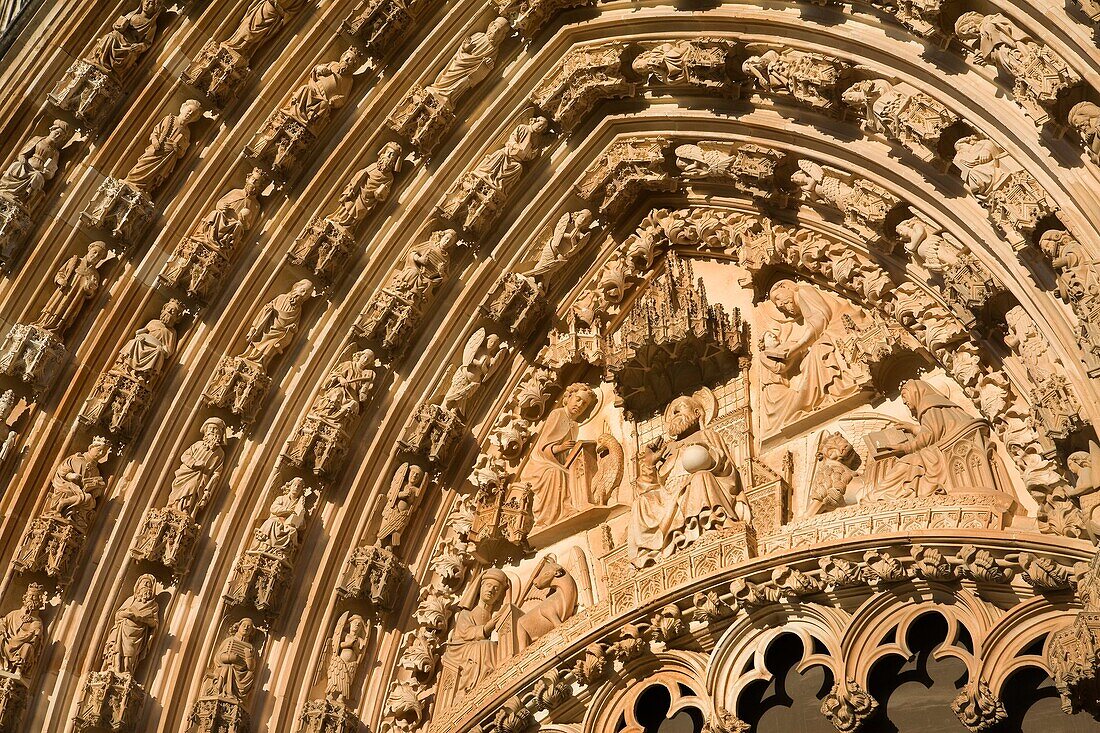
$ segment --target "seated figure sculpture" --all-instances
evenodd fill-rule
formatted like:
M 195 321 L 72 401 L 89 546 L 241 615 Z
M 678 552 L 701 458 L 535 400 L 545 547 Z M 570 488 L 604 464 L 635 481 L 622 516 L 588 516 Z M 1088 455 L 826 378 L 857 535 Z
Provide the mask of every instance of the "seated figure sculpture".
M 993 449 L 989 441 L 989 424 L 983 419 L 973 416 L 924 381 L 910 379 L 901 387 L 901 399 L 919 421 L 917 426 L 902 425 L 873 433 L 866 437 L 871 453 L 865 481 L 867 488 L 862 501 L 877 501 L 947 494 L 991 492 L 996 490 Z
M 681 396 L 672 401 L 664 413 L 665 428 L 670 440 L 660 437 L 644 446 L 639 457 L 638 495 L 633 506 L 628 537 L 629 552 L 636 567 L 644 567 L 687 546 L 708 530 L 719 529 L 735 521 L 751 522 L 750 506 L 742 489 L 732 454 L 721 436 L 704 425 L 705 410 L 700 400 L 692 396 Z

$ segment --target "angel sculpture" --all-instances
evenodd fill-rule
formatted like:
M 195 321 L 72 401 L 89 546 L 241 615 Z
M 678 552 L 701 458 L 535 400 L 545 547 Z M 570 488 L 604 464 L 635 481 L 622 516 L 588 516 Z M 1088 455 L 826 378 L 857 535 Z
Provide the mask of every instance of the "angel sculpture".
M 377 533 L 379 545 L 392 549 L 400 545 L 402 536 L 424 493 L 428 482 L 428 475 L 421 466 L 413 463 L 403 463 L 394 474 L 382 516 L 382 521 Z
M 487 334 L 484 328 L 480 328 L 469 338 L 464 349 L 462 363 L 452 377 L 450 386 L 443 399 L 443 407 L 465 414 L 466 403 L 480 385 L 488 379 L 500 364 L 508 351 L 508 346 L 495 334 Z
M 330 654 L 327 670 L 326 698 L 345 707 L 350 703 L 352 696 L 352 688 L 368 639 L 368 632 L 366 623 L 360 615 L 344 612 L 338 622 L 331 641 Z
M 569 261 L 587 242 L 598 226 L 591 211 L 587 208 L 574 212 L 566 212 L 556 222 L 552 235 L 543 246 L 536 263 L 522 275 L 540 282 L 557 271 Z

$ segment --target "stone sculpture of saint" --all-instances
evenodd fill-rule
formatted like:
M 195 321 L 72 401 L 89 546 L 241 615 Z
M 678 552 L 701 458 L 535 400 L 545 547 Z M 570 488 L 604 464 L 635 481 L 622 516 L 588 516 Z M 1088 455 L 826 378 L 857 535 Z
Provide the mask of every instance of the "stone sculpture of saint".
M 665 412 L 664 423 L 668 439 L 660 437 L 644 447 L 639 457 L 638 495 L 632 508 L 627 544 L 635 566 L 642 567 L 682 549 L 710 530 L 719 529 L 735 521 L 751 522 L 750 506 L 742 489 L 733 456 L 721 435 L 704 425 L 706 412 L 700 399 L 682 395 L 671 402 Z
M 840 341 L 847 334 L 844 317 L 859 317 L 855 310 L 835 298 L 824 295 L 811 285 L 781 280 L 772 286 L 766 303 L 762 307 L 771 325 L 762 337 L 763 349 L 760 355 L 762 389 L 761 400 L 765 422 L 771 429 L 778 429 L 792 420 L 809 413 L 828 403 L 856 394 L 859 389 L 850 366 L 846 362 L 840 349 Z
M 108 459 L 109 447 L 104 439 L 96 437 L 85 452 L 72 455 L 62 461 L 55 470 L 50 490 L 42 516 L 66 523 L 82 534 L 86 533 L 100 495 L 105 487 L 98 465 Z
M 249 5 L 236 30 L 222 45 L 226 48 L 248 58 L 254 49 L 278 32 L 286 17 L 303 9 L 309 0 L 256 0 Z
M 328 376 L 322 387 L 321 393 L 314 403 L 309 414 L 326 425 L 336 428 L 342 427 L 347 418 L 358 414 L 360 404 L 369 398 L 376 376 L 374 368 L 376 360 L 374 352 L 369 348 L 355 353 L 350 359 L 336 366 Z
M 297 548 L 299 531 L 305 521 L 307 513 L 305 502 L 303 481 L 296 477 L 283 486 L 283 491 L 270 505 L 268 518 L 264 521 L 258 531 L 264 551 L 276 552 L 287 554 Z
M 198 101 L 192 99 L 186 101 L 181 105 L 179 113 L 167 115 L 158 122 L 150 135 L 150 143 L 126 176 L 125 181 L 138 190 L 147 195 L 156 190 L 170 175 L 178 162 L 186 153 L 190 145 L 190 127 L 202 114 L 202 107 Z
M 974 417 L 931 386 L 921 380 L 909 380 L 902 386 L 900 394 L 902 400 L 918 421 L 918 426 L 901 425 L 898 430 L 881 433 L 875 441 L 876 453 L 872 461 L 890 461 L 883 471 L 868 470 L 877 477 L 874 481 L 869 481 L 865 501 L 890 500 L 916 496 L 921 497 L 946 493 L 951 485 L 950 462 L 944 451 L 944 443 L 976 427 L 988 433 L 988 424 L 980 418 Z M 966 487 L 977 490 L 990 490 L 995 487 Z
M 566 388 L 561 406 L 551 411 L 534 443 L 530 457 L 521 474 L 521 480 L 528 482 L 534 495 L 533 513 L 536 527 L 547 527 L 576 513 L 591 503 L 588 485 L 579 485 L 576 474 L 570 468 L 571 461 L 576 455 L 579 422 L 586 417 L 597 403 L 597 395 L 587 384 L 575 383 Z
M 90 244 L 84 256 L 71 256 L 56 274 L 54 280 L 57 286 L 34 325 L 62 337 L 78 315 L 86 302 L 98 294 L 101 282 L 97 268 L 107 259 L 108 251 L 106 246 L 101 240 Z
M 295 91 L 287 105 L 283 109 L 284 113 L 308 129 L 315 124 L 324 120 L 334 111 L 344 106 L 353 83 L 352 73 L 360 61 L 359 50 L 353 47 L 344 52 L 338 61 L 316 65 L 310 73 L 309 80 Z
M 576 212 L 567 212 L 559 218 L 550 237 L 543 246 L 536 262 L 524 275 L 541 282 L 558 270 L 585 244 L 593 232 L 594 217 L 589 209 L 582 209 Z
M 373 208 L 388 198 L 395 173 L 399 171 L 402 150 L 399 144 L 391 142 L 383 146 L 379 153 L 377 161 L 356 173 L 342 193 L 340 199 L 340 208 L 327 217 L 336 224 L 351 229 L 357 226 Z
M 993 141 L 977 135 L 971 135 L 959 139 L 955 144 L 955 153 L 953 161 L 960 170 L 960 174 L 967 190 L 978 197 L 986 197 L 1001 186 L 1010 171 L 1001 165 L 1000 161 L 1006 152 Z
M 443 399 L 443 405 L 464 415 L 468 400 L 486 380 L 490 377 L 507 353 L 507 348 L 497 334 L 488 334 L 483 327 L 472 335 L 465 345 L 462 363 L 452 377 L 450 385 Z
M 403 463 L 394 474 L 383 511 L 382 521 L 377 534 L 379 544 L 384 547 L 394 548 L 400 545 L 402 536 L 426 488 L 428 477 L 422 466 L 412 463 Z
M 20 608 L 7 613 L 0 622 L 0 661 L 3 671 L 24 678 L 29 676 L 41 651 L 44 637 L 44 626 L 39 614 L 45 599 L 44 587 L 37 583 L 31 583 L 23 595 Z
M 157 21 L 164 8 L 161 0 L 141 0 L 138 8 L 117 18 L 109 32 L 97 40 L 83 60 L 105 73 L 121 75 L 131 68 L 142 54 L 153 44 L 157 30 Z
M 54 177 L 58 169 L 61 149 L 71 137 L 72 128 L 66 121 L 54 120 L 47 135 L 33 137 L 17 152 L 14 160 L 0 176 L 0 196 L 5 198 L 25 208 L 29 207 L 37 194 L 44 190 L 46 183 Z
M 327 669 L 326 698 L 339 705 L 348 706 L 352 701 L 352 689 L 368 640 L 368 630 L 364 619 L 358 614 L 345 614 L 341 617 L 331 641 L 330 654 Z
M 539 155 L 542 145 L 542 137 L 549 128 L 549 121 L 543 117 L 535 117 L 525 123 L 518 125 L 502 147 L 486 155 L 472 172 L 473 176 L 495 190 L 505 190 L 523 174 L 523 163 L 531 161 Z
M 303 306 L 313 291 L 313 283 L 306 278 L 295 283 L 289 292 L 278 296 L 265 306 L 255 320 L 247 335 L 248 345 L 245 351 L 241 355 L 243 359 L 254 362 L 265 368 L 273 357 L 283 352 L 296 333 Z
M 162 371 L 165 363 L 175 353 L 176 337 L 174 327 L 183 313 L 182 303 L 174 299 L 167 302 L 162 308 L 159 319 L 152 319 L 145 327 L 139 328 L 134 337 L 125 344 L 116 362 L 116 368 L 129 374 L 148 382 Z
M 187 448 L 181 456 L 180 465 L 174 473 L 168 507 L 195 520 L 198 511 L 207 503 L 212 492 L 220 479 L 225 458 L 226 426 L 221 418 L 211 417 L 204 422 L 201 429 L 202 438 Z
M 474 584 L 464 594 L 455 617 L 453 631 L 441 658 L 443 670 L 439 686 L 439 709 L 444 711 L 471 694 L 480 682 L 488 678 L 500 663 L 512 657 L 516 651 L 516 609 L 511 600 L 512 589 L 510 580 L 502 570 L 491 568 L 484 571 Z
M 243 702 L 254 685 L 257 656 L 256 650 L 252 642 L 255 632 L 255 626 L 251 618 L 245 617 L 230 627 L 230 637 L 223 641 L 216 651 L 213 663 L 207 673 L 203 683 L 202 693 L 205 698 L 214 698 L 236 703 Z
M 1076 477 L 1074 485 L 1067 494 L 1076 500 L 1080 508 L 1087 530 L 1094 539 L 1100 538 L 1100 446 L 1094 441 L 1090 441 L 1088 451 L 1076 451 L 1067 457 L 1067 466 Z
M 106 640 L 104 647 L 102 669 L 119 674 L 132 675 L 148 651 L 149 643 L 159 624 L 159 605 L 156 599 L 156 580 L 154 576 L 147 574 L 139 577 L 134 586 L 133 593 L 115 612 L 115 622 Z
M 446 273 L 449 260 L 449 250 L 458 241 L 457 233 L 453 230 L 445 230 L 433 234 L 429 242 L 412 248 L 406 257 L 404 266 L 391 280 L 389 289 L 404 300 L 416 302 L 428 295 L 443 278 Z
M 1071 234 L 1064 230 L 1052 230 L 1042 233 L 1039 242 L 1040 249 L 1050 260 L 1051 266 L 1058 274 L 1058 294 L 1065 302 L 1072 303 L 1091 296 L 1100 296 L 1100 277 L 1090 252 Z
M 197 229 L 190 236 L 215 251 L 227 256 L 232 252 L 243 234 L 252 228 L 259 212 L 259 194 L 267 183 L 266 175 L 260 168 L 253 168 L 246 178 L 243 188 L 233 189 L 218 200 L 214 209 L 202 219 Z M 170 270 L 174 265 L 170 261 L 165 270 Z
M 495 59 L 501 44 L 509 34 L 510 30 L 507 20 L 501 17 L 495 17 L 484 32 L 475 33 L 468 38 L 426 91 L 443 100 L 446 105 L 453 108 L 456 101 L 470 89 L 481 82 L 494 67 Z

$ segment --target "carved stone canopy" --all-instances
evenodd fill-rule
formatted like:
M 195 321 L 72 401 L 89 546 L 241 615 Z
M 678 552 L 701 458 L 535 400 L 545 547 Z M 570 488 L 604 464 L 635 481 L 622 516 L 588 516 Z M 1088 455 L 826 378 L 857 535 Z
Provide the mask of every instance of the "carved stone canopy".
M 695 282 L 691 261 L 670 253 L 664 269 L 643 288 L 618 325 L 607 338 L 607 367 L 627 415 L 642 417 L 650 414 L 679 394 L 689 393 L 701 386 L 714 384 L 732 375 L 738 364 L 737 357 L 746 354 L 746 340 L 739 310 L 728 313 L 722 305 L 709 303 L 702 280 Z

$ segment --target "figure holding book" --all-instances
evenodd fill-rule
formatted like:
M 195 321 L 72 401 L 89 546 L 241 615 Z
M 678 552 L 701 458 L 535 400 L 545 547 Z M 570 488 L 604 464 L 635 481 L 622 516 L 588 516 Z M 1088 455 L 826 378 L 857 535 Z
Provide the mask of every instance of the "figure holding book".
M 579 425 L 590 414 L 597 403 L 596 393 L 586 384 L 574 383 L 566 389 L 561 406 L 551 411 L 535 443 L 530 457 L 520 478 L 530 483 L 534 496 L 535 527 L 548 527 L 593 504 L 590 488 L 591 471 L 586 470 L 587 452 L 594 461 L 595 447 L 594 441 L 577 441 Z

